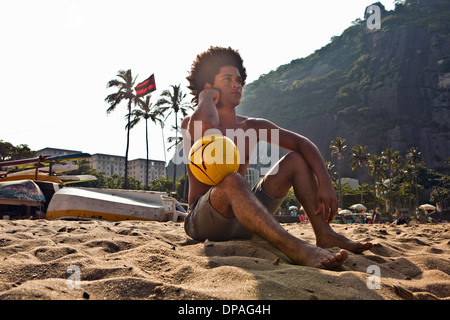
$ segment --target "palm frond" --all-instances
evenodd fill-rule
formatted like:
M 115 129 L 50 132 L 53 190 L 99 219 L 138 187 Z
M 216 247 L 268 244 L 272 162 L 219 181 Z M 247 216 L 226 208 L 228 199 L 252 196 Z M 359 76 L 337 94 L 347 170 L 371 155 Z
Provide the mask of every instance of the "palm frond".
M 170 91 L 166 89 L 164 90 L 163 90 L 161 94 L 160 95 L 160 96 L 167 97 L 171 97 L 172 95 Z
M 126 83 L 127 79 L 129 79 L 131 74 L 131 70 L 130 69 L 128 70 L 119 70 L 116 76 L 122 79 L 123 79 Z
M 172 101 L 165 98 L 160 98 L 163 96 L 162 93 L 156 104 L 156 106 L 162 106 L 160 105 L 170 104 L 168 105 L 172 104 Z
M 112 105 L 108 108 L 106 112 L 108 113 L 106 114 L 109 114 L 114 111 L 117 105 L 118 104 L 114 104 Z
M 116 79 L 114 79 L 109 81 L 108 80 L 107 87 L 107 88 L 116 87 L 122 87 L 123 85 L 124 84 Z
M 110 105 L 107 110 L 107 114 L 115 110 L 116 106 L 125 98 L 122 92 L 117 92 L 109 95 L 105 98 L 105 102 L 106 102 Z
M 130 119 L 129 128 L 131 129 L 139 123 L 142 118 L 138 116 L 135 116 L 131 121 Z M 128 122 L 125 127 L 125 129 L 128 129 Z M 127 116 L 124 117 L 127 119 Z

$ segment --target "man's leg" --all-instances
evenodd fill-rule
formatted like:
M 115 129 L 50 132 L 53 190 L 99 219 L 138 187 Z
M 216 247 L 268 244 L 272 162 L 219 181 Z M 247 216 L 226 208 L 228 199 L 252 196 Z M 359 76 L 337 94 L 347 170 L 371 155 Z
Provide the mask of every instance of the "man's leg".
M 348 258 L 348 254 L 344 249 L 335 254 L 321 248 L 308 243 L 293 236 L 284 229 L 267 210 L 256 197 L 243 177 L 240 174 L 236 173 L 227 176 L 220 184 L 213 188 L 210 196 L 210 200 L 213 207 L 225 217 L 230 218 L 235 218 L 246 228 L 250 231 L 260 236 L 279 249 L 290 258 L 293 262 L 297 264 L 321 268 L 332 268 L 340 265 Z
M 317 181 L 312 170 L 300 154 L 295 152 L 291 152 L 282 158 L 267 174 L 264 178 L 263 189 L 266 193 L 274 197 L 284 197 L 292 186 L 297 199 L 302 205 L 310 221 L 316 236 L 316 244 L 323 248 L 339 247 L 355 253 L 360 253 L 373 247 L 372 243 L 357 243 L 340 234 L 336 233 L 331 227 L 323 218 L 321 214 L 314 214 L 316 211 Z

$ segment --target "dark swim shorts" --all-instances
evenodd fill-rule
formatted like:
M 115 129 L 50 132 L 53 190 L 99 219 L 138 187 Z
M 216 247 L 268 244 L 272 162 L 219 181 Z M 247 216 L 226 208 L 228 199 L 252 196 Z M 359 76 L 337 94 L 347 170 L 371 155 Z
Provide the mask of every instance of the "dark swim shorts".
M 210 202 L 211 187 L 208 192 L 198 198 L 190 208 L 189 213 L 185 219 L 184 224 L 186 233 L 192 238 L 196 240 L 203 241 L 207 239 L 213 241 L 224 241 L 232 239 L 250 239 L 254 233 L 249 231 L 235 218 L 227 218 L 221 215 L 218 211 L 214 209 Z M 273 197 L 264 192 L 262 188 L 263 179 L 252 189 L 255 195 L 273 216 L 283 201 L 285 197 Z

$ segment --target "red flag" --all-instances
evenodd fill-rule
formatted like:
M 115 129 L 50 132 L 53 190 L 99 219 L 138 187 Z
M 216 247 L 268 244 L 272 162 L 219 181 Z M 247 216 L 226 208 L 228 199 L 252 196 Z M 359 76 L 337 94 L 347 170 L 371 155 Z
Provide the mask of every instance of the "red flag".
M 145 95 L 156 90 L 156 86 L 154 76 L 154 74 L 152 74 L 149 78 L 138 84 L 135 88 L 137 97 L 140 97 Z

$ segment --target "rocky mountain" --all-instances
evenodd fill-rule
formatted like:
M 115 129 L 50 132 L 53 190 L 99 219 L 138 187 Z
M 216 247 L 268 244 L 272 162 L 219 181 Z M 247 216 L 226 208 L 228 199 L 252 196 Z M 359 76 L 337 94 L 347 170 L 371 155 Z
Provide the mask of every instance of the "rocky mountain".
M 407 0 L 397 2 L 395 10 L 386 11 L 381 3 L 374 3 L 380 10 L 380 29 L 369 28 L 366 20 L 357 19 L 339 36 L 333 37 L 329 43 L 308 57 L 294 60 L 261 77 L 245 87 L 242 102 L 237 111 L 243 115 L 266 118 L 281 126 L 307 136 L 318 146 L 326 160 L 331 160 L 329 142 L 337 137 L 345 138 L 348 152 L 357 144 L 367 147 L 366 152 L 377 154 L 389 147 L 399 151 L 404 155 L 410 147 L 415 146 L 420 150 L 428 168 L 439 168 L 450 155 L 450 39 L 450 2 L 446 0 Z M 343 172 L 352 172 L 347 166 Z

